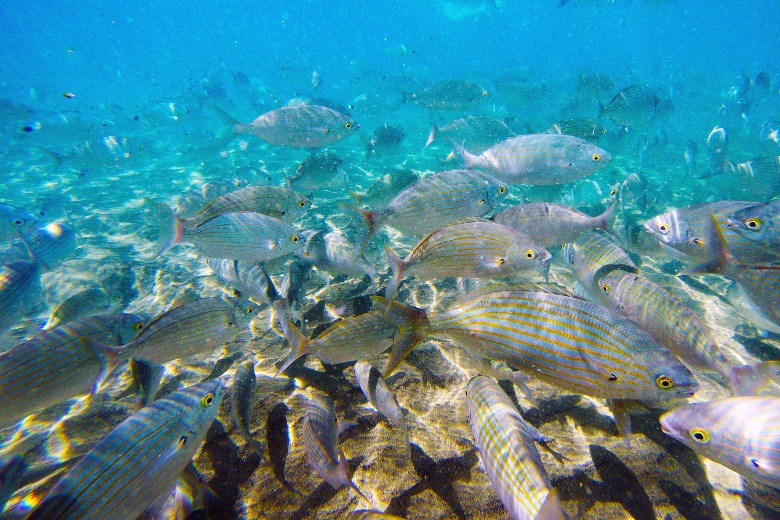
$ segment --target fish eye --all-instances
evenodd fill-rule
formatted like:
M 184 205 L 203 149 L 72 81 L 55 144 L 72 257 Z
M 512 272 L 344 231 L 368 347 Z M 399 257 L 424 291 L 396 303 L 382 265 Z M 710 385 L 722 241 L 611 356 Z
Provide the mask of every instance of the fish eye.
M 344 126 L 346 129 L 350 129 L 352 127 L 352 123 L 348 121 L 344 123 Z
M 704 429 L 700 428 L 694 428 L 689 431 L 690 436 L 695 442 L 702 444 L 707 444 L 710 440 L 710 435 L 708 431 Z
M 298 235 L 292 235 L 290 238 L 290 240 L 294 243 L 296 243 L 300 240 L 300 236 Z
M 12 223 L 16 226 L 21 226 L 25 224 L 25 220 L 20 218 L 16 218 Z
M 501 257 L 498 261 L 499 266 L 500 265 L 504 265 L 506 263 L 506 259 L 502 258 Z
M 253 313 L 254 312 L 254 308 L 250 306 L 249 306 L 245 308 L 245 313 L 249 315 Z
M 669 231 L 669 227 L 667 224 L 663 224 L 663 223 L 659 225 L 658 228 L 660 232 L 665 234 Z
M 593 154 L 592 155 L 592 159 L 595 163 L 596 162 L 600 161 L 601 157 L 600 154 L 596 153 L 595 153 Z
M 533 250 L 529 249 L 525 251 L 525 255 L 528 259 L 532 259 L 535 258 L 536 254 Z
M 137 322 L 133 325 L 133 329 L 137 331 L 139 331 L 143 329 L 144 328 L 144 324 L 141 322 Z
M 664 375 L 660 375 L 656 380 L 656 385 L 661 389 L 669 389 L 674 387 L 674 382 L 671 377 Z
M 186 435 L 182 435 L 179 440 L 179 444 L 181 445 L 182 448 L 186 443 L 187 441 L 187 437 Z
M 602 285 L 602 289 L 605 293 L 609 293 L 610 289 L 610 285 L 605 283 L 605 284 Z
M 760 464 L 758 460 L 759 459 L 752 458 L 750 461 L 752 465 L 756 468 L 760 468 Z
M 201 405 L 204 409 L 205 408 L 212 404 L 214 400 L 214 394 L 210 392 L 202 396 Z
M 302 208 L 306 206 L 306 201 L 302 200 L 299 200 L 298 205 Z
M 488 95 L 488 92 L 485 90 L 482 91 L 482 96 L 485 97 L 489 96 Z
M 755 230 L 759 229 L 761 225 L 761 220 L 757 218 L 750 218 L 745 221 L 746 228 L 747 227 L 750 229 Z
M 498 189 L 498 193 L 501 195 L 505 193 L 507 190 L 505 186 L 500 186 Z

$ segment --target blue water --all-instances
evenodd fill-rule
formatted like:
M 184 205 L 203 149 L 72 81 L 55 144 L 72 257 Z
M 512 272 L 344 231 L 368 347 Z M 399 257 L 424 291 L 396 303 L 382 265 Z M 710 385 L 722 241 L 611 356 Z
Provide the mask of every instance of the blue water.
M 1 238 L 2 265 L 19 260 L 38 262 L 40 289 L 0 310 L 14 316 L 0 331 L 0 354 L 36 336 L 58 304 L 86 289 L 101 285 L 121 265 L 131 287 L 123 287 L 123 310 L 151 320 L 179 301 L 230 294 L 192 245 L 180 245 L 156 259 L 159 222 L 143 199 L 174 207 L 192 193 L 204 205 L 203 184 L 237 178 L 251 185 L 284 185 L 311 152 L 329 151 L 344 161 L 332 183 L 310 196 L 315 207 L 293 224 L 301 235 L 314 230 L 336 233 L 348 245 L 351 271 L 318 265 L 300 285 L 304 334 L 314 336 L 338 319 L 365 312 L 370 295 L 383 294 L 391 272 L 382 245 L 409 252 L 419 238 L 393 230 L 380 232 L 354 270 L 366 225 L 352 208 L 351 191 L 366 196 L 385 175 L 396 176 L 402 167 L 422 176 L 461 166 L 446 137 L 423 150 L 432 123 L 441 128 L 463 115 L 483 115 L 507 122 L 515 134 L 542 132 L 565 118 L 592 118 L 607 134 L 594 142 L 612 155 L 612 162 L 590 176 L 555 186 L 514 185 L 499 209 L 524 202 L 556 202 L 594 215 L 605 211 L 617 193 L 621 200 L 612 233 L 648 275 L 693 308 L 733 361 L 748 362 L 780 360 L 780 337 L 737 313 L 723 277 L 690 280 L 676 276 L 692 259 L 661 245 L 641 227 L 645 221 L 669 209 L 722 200 L 767 201 L 780 195 L 780 173 L 773 169 L 758 181 L 712 169 L 780 155 L 780 1 L 680 0 L 445 0 L 372 2 L 215 2 L 4 2 L 0 8 L 0 202 L 39 219 Z M 341 518 L 346 512 L 370 507 L 410 518 L 506 518 L 477 456 L 464 405 L 465 384 L 479 369 L 448 343 L 426 343 L 390 382 L 410 424 L 412 462 L 402 459 L 398 432 L 379 419 L 360 393 L 350 364 L 327 368 L 311 357 L 291 377 L 271 378 L 289 349 L 266 301 L 258 318 L 224 349 L 165 364 L 161 395 L 215 376 L 229 383 L 240 359 L 254 360 L 259 381 L 251 423 L 252 435 L 279 450 L 262 462 L 245 448 L 225 404 L 194 465 L 208 486 L 197 486 L 184 509 L 202 507 L 211 518 Z M 656 417 L 673 405 L 653 402 L 650 418 L 635 421 L 634 451 L 624 448 L 606 404 L 534 381 L 541 405 L 514 394 L 527 420 L 551 437 L 563 460 L 542 449 L 544 465 L 572 518 L 778 518 L 778 490 L 753 484 L 662 435 Z M 123 365 L 115 370 L 95 397 L 75 396 L 0 431 L 0 457 L 19 453 L 30 469 L 11 489 L 6 518 L 22 518 L 54 483 L 47 479 L 64 464 L 69 466 L 136 409 L 128 371 Z M 345 110 L 361 130 L 329 145 L 298 148 L 270 145 L 250 134 L 235 135 L 216 107 L 245 124 L 268 111 L 317 99 Z M 355 419 L 360 425 L 342 438 L 356 483 L 372 500 L 367 505 L 346 487 L 334 492 L 307 463 L 301 436 L 308 393 L 316 389 L 333 397 L 338 416 Z M 442 80 L 468 80 L 486 91 L 485 99 L 463 110 L 435 111 L 402 99 Z M 631 85 L 646 85 L 662 105 L 641 124 L 625 128 L 600 107 Z M 445 309 L 465 291 L 451 279 L 427 281 L 407 278 L 397 298 L 435 312 Z M 54 222 L 73 230 L 75 241 L 39 253 L 26 233 Z M 365 143 L 386 123 L 402 129 L 403 140 L 367 157 Z M 575 280 L 555 246 L 548 280 L 573 289 Z M 291 258 L 283 256 L 265 266 L 279 289 L 289 284 Z M 722 161 L 716 161 L 706 138 L 717 127 L 729 134 Z M 704 377 L 698 401 L 727 397 L 731 391 Z M 546 277 L 533 273 L 504 281 L 537 283 Z M 276 472 L 280 463 L 288 481 L 302 494 L 290 493 Z M 369 204 L 380 211 L 398 190 Z M 90 413 L 105 419 L 94 429 Z M 761 392 L 779 396 L 777 385 Z M 599 74 L 601 87 L 586 84 Z M 693 164 L 683 155 L 694 146 Z

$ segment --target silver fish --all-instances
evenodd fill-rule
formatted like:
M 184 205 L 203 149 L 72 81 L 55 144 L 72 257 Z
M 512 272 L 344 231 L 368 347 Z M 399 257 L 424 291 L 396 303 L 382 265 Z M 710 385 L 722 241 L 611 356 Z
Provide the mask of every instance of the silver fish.
M 288 222 L 295 222 L 311 208 L 311 201 L 288 188 L 276 186 L 251 186 L 229 192 L 209 202 L 199 210 L 195 216 L 189 219 L 180 219 L 181 225 L 187 228 L 196 228 L 214 218 L 225 214 L 246 212 L 264 214 Z
M 563 246 L 563 253 L 565 261 L 588 293 L 598 295 L 600 290 L 597 282 L 609 271 L 617 268 L 627 272 L 636 272 L 637 267 L 629 255 L 611 239 L 607 235 L 593 231 L 587 231 L 574 241 Z
M 780 489 L 780 475 L 778 454 L 780 450 L 780 399 L 776 397 L 735 397 L 707 402 L 690 404 L 674 409 L 660 417 L 662 431 L 700 454 L 737 472 L 749 479 L 775 488 Z
M 191 218 L 198 214 L 204 206 L 219 197 L 225 194 L 247 186 L 246 181 L 235 178 L 221 181 L 214 181 L 206 183 L 200 187 L 191 191 L 186 195 L 182 197 L 174 208 L 174 212 L 179 218 L 184 219 Z
M 303 254 L 303 258 L 318 268 L 328 272 L 332 275 L 346 274 L 351 276 L 360 277 L 366 275 L 373 279 L 376 274 L 376 269 L 364 260 L 358 246 L 342 233 L 338 231 L 325 232 L 320 231 L 307 236 Z
M 477 84 L 469 81 L 459 80 L 442 80 L 415 93 L 403 92 L 403 102 L 415 102 L 431 110 L 461 110 L 474 107 L 482 103 L 489 95 L 488 91 Z
M 478 155 L 472 154 L 456 143 L 459 152 L 463 158 L 467 168 L 481 168 L 490 172 L 503 181 L 515 184 L 545 185 L 566 183 L 585 177 L 606 166 L 611 160 L 611 155 L 604 150 L 582 139 L 568 135 L 550 134 L 529 134 L 510 138 L 497 144 Z
M 776 199 L 769 202 L 748 207 L 737 211 L 728 218 L 728 226 L 734 229 L 747 239 L 760 244 L 763 248 L 778 250 L 780 246 L 780 199 Z
M 456 120 L 440 128 L 432 123 L 430 131 L 424 149 L 438 139 L 445 139 L 457 142 L 466 147 L 474 153 L 481 153 L 489 148 L 514 134 L 505 122 L 488 116 L 480 115 L 470 115 Z
M 215 275 L 241 294 L 242 298 L 251 298 L 258 302 L 270 305 L 273 303 L 273 296 L 276 288 L 271 288 L 268 283 L 269 277 L 262 263 L 249 263 L 226 259 L 209 259 L 208 263 Z
M 632 85 L 619 91 L 606 106 L 600 105 L 600 111 L 621 127 L 634 128 L 645 126 L 659 113 L 664 109 L 662 101 L 652 89 L 643 85 Z
M 411 458 L 411 452 L 406 422 L 400 407 L 391 390 L 385 381 L 378 369 L 369 363 L 364 361 L 359 361 L 355 363 L 354 369 L 357 381 L 364 395 L 371 405 L 391 422 L 391 423 L 400 428 L 403 434 L 405 446 L 405 451 L 407 458 Z
M 250 431 L 250 426 L 254 401 L 253 395 L 256 387 L 256 378 L 254 368 L 254 364 L 250 361 L 246 361 L 237 368 L 233 378 L 233 384 L 231 392 L 231 402 L 234 422 L 241 436 L 245 441 L 247 446 L 254 451 L 262 456 L 265 450 L 262 444 L 252 438 Z
M 728 163 L 728 133 L 726 129 L 716 125 L 708 134 L 705 139 L 705 143 L 708 156 L 709 166 L 709 170 L 705 177 L 723 174 Z
M 380 156 L 390 154 L 396 151 L 404 140 L 405 135 L 402 129 L 398 127 L 386 124 L 374 130 L 370 140 L 364 140 L 366 151 L 366 162 L 369 162 L 370 158 L 373 154 Z
M 597 140 L 607 134 L 607 129 L 590 118 L 581 117 L 562 120 L 550 126 L 545 132 L 546 133 L 569 135 L 584 139 Z
M 155 502 L 171 493 L 176 480 L 199 448 L 218 412 L 224 393 L 224 385 L 218 380 L 212 380 L 183 389 L 155 402 L 124 421 L 103 439 L 60 479 L 28 516 L 30 520 L 45 520 L 85 518 L 99 518 L 105 520 L 124 520 L 137 517 Z
M 329 152 L 319 152 L 311 155 L 301 163 L 293 175 L 287 178 L 287 183 L 289 188 L 301 193 L 310 194 L 315 191 L 328 186 L 335 180 L 338 174 L 339 168 L 343 161 L 333 153 Z
M 110 314 L 122 310 L 121 301 L 113 297 L 100 288 L 91 288 L 80 292 L 66 299 L 52 311 L 48 321 L 44 326 L 42 330 L 47 330 L 70 321 L 84 317 L 97 314 Z

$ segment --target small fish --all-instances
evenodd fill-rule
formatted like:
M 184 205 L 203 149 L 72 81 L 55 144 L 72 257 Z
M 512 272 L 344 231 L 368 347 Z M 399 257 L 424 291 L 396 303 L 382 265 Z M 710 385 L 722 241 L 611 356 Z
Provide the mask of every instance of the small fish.
M 687 178 L 692 178 L 696 173 L 697 147 L 695 140 L 689 140 L 686 144 L 683 154 L 684 164 Z
M 607 134 L 607 129 L 590 118 L 581 117 L 562 120 L 550 126 L 544 133 L 569 135 L 577 137 L 582 139 L 597 140 Z
M 509 191 L 507 184 L 487 174 L 470 170 L 450 170 L 429 175 L 416 182 L 394 197 L 384 210 L 378 211 L 360 210 L 369 225 L 369 232 L 364 241 L 364 245 L 368 243 L 374 234 L 384 225 L 388 225 L 406 233 L 414 235 L 425 235 L 446 225 L 470 217 L 482 217 L 497 207 Z
M 728 161 L 728 133 L 726 129 L 716 125 L 708 134 L 705 140 L 706 149 L 709 163 L 709 172 L 703 177 L 707 177 L 724 174 Z
M 302 250 L 305 242 L 301 233 L 292 226 L 273 217 L 256 213 L 230 213 L 218 216 L 194 228 L 185 227 L 165 204 L 153 202 L 146 200 L 158 214 L 157 220 L 161 223 L 156 256 L 158 257 L 177 244 L 184 242 L 194 245 L 204 256 L 212 258 L 224 258 L 253 263 L 298 253 Z
M 350 192 L 357 204 L 363 204 L 374 207 L 388 204 L 393 197 L 412 184 L 420 180 L 420 175 L 412 170 L 397 168 L 384 175 L 371 185 L 365 193 L 359 194 L 354 192 Z
M 643 85 L 632 85 L 619 91 L 606 106 L 600 104 L 600 114 L 605 115 L 621 127 L 634 128 L 646 126 L 656 115 L 664 109 L 662 101 L 652 89 Z
M 674 409 L 660 416 L 661 429 L 664 433 L 684 444 L 696 452 L 737 472 L 749 479 L 775 488 L 780 489 L 780 475 L 778 455 L 780 448 L 780 400 L 776 397 L 735 397 L 706 402 L 689 404 Z
M 233 378 L 233 384 L 231 392 L 231 402 L 234 422 L 241 436 L 245 441 L 247 446 L 254 451 L 262 456 L 265 450 L 262 444 L 252 438 L 250 427 L 251 420 L 254 401 L 253 395 L 256 387 L 256 379 L 253 362 L 247 360 L 237 368 Z
M 512 136 L 514 133 L 505 122 L 488 116 L 478 115 L 470 115 L 456 120 L 441 128 L 432 123 L 430 131 L 424 149 L 438 139 L 444 139 L 457 142 L 466 147 L 474 153 L 481 153 L 496 144 Z
M 0 266 L 0 310 L 0 335 L 15 325 L 17 321 L 42 300 L 42 294 L 40 281 L 41 271 L 37 262 L 29 260 L 16 260 Z
M 209 259 L 208 263 L 215 275 L 241 294 L 242 298 L 251 298 L 258 302 L 272 305 L 275 288 L 271 288 L 268 283 L 269 277 L 267 272 L 261 262 L 249 263 L 226 259 Z
M 357 245 L 342 233 L 338 231 L 325 232 L 319 231 L 307 237 L 303 255 L 303 258 L 319 269 L 326 271 L 334 276 L 341 274 L 359 277 L 366 275 L 373 279 L 376 274 L 376 269 L 362 258 L 361 253 Z
M 523 419 L 513 402 L 495 381 L 483 376 L 476 376 L 468 382 L 466 392 L 471 429 L 482 461 L 493 488 L 512 519 L 524 520 L 541 519 L 567 519 L 556 492 L 552 487 L 534 442 L 547 440 L 541 433 Z
M 341 159 L 331 152 L 319 152 L 311 155 L 301 163 L 294 174 L 286 179 L 289 188 L 297 192 L 309 194 L 320 189 L 330 186 L 338 175 L 339 168 L 343 162 Z
M 173 489 L 176 480 L 198 450 L 217 414 L 225 391 L 224 386 L 219 380 L 212 380 L 185 388 L 155 402 L 128 418 L 101 440 L 66 473 L 30 513 L 29 520 L 49 520 L 77 518 L 98 518 L 104 520 L 136 518 L 155 502 L 168 496 Z
M 588 293 L 598 295 L 600 290 L 598 282 L 609 270 L 618 269 L 627 272 L 637 272 L 637 266 L 624 250 L 617 245 L 614 240 L 603 234 L 593 231 L 587 231 L 574 241 L 563 246 L 563 254 L 567 265 L 573 272 Z
M 74 98 L 75 96 L 75 94 L 71 92 L 66 92 L 68 93 L 63 93 L 63 97 L 70 99 Z
M 27 469 L 27 464 L 19 454 L 6 457 L 0 458 L 0 512 L 2 512 L 7 501 L 20 486 L 20 482 Z
M 6 204 L 0 203 L 0 242 L 10 241 L 18 238 L 20 235 L 30 231 L 38 224 L 38 219 L 30 213 L 22 209 L 11 206 Z
M 415 93 L 403 92 L 403 103 L 414 102 L 434 111 L 453 110 L 462 110 L 476 107 L 489 97 L 488 91 L 477 84 L 469 81 L 459 80 L 442 80 Z
M 213 107 L 215 111 L 222 119 L 230 124 L 236 134 L 250 133 L 273 145 L 303 148 L 318 148 L 336 142 L 357 132 L 359 125 L 347 114 L 331 108 L 314 104 L 303 103 L 292 106 L 285 106 L 263 114 L 248 124 L 242 124 L 217 107 Z
M 388 302 L 392 301 L 404 274 L 414 276 L 421 280 L 428 280 L 445 277 L 468 278 L 499 278 L 508 276 L 523 270 L 535 268 L 544 268 L 551 257 L 548 251 L 529 237 L 509 227 L 490 221 L 480 221 L 450 225 L 433 232 L 419 242 L 406 258 L 402 260 L 391 248 L 385 247 L 394 274 L 388 284 L 385 296 Z
M 395 152 L 404 140 L 405 134 L 401 128 L 386 124 L 374 130 L 370 141 L 364 141 L 366 152 L 366 161 L 368 163 L 373 153 L 379 156 L 387 155 Z
M 510 138 L 497 144 L 478 155 L 474 155 L 463 148 L 459 143 L 455 143 L 458 152 L 463 158 L 467 168 L 481 168 L 490 172 L 503 181 L 515 184 L 545 185 L 567 183 L 587 176 L 609 164 L 612 157 L 608 152 L 582 139 L 573 136 L 554 134 L 529 134 Z
M 337 490 L 344 486 L 348 486 L 354 490 L 363 498 L 368 500 L 351 480 L 348 473 L 349 469 L 346 457 L 338 447 L 338 432 L 333 402 L 327 396 L 314 394 L 310 399 L 304 421 L 302 437 L 308 461 L 322 478 Z
M 603 214 L 593 217 L 568 207 L 550 203 L 529 203 L 507 208 L 494 215 L 490 220 L 513 228 L 527 236 L 543 247 L 555 246 L 574 241 L 579 236 L 586 231 L 593 229 L 607 230 L 610 222 L 613 218 L 617 202 L 615 201 Z
M 217 198 L 228 193 L 244 187 L 247 185 L 246 181 L 235 178 L 218 181 L 214 181 L 206 183 L 188 193 L 179 200 L 173 211 L 181 219 L 193 218 L 208 204 Z
M 388 419 L 391 423 L 400 428 L 403 434 L 405 446 L 405 451 L 407 458 L 411 458 L 411 451 L 408 434 L 407 425 L 400 407 L 391 390 L 379 371 L 374 366 L 367 362 L 363 361 L 358 361 L 354 367 L 356 378 L 363 393 L 366 398 L 376 410 Z
M 759 244 L 764 248 L 778 250 L 780 246 L 780 198 L 765 203 L 759 204 L 738 210 L 728 217 L 728 227 L 734 229 L 744 237 Z
M 58 305 L 51 314 L 46 324 L 44 325 L 43 330 L 47 330 L 70 321 L 96 314 L 110 314 L 121 311 L 123 308 L 120 301 L 107 294 L 102 288 L 91 288 L 80 292 L 68 298 Z

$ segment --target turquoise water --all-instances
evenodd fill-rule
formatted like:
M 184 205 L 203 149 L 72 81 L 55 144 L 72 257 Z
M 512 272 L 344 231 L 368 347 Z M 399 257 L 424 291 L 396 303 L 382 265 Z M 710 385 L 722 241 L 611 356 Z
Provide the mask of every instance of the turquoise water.
M 144 325 L 173 306 L 199 298 L 235 296 L 234 287 L 217 278 L 199 249 L 186 242 L 156 258 L 158 237 L 167 227 L 145 199 L 194 212 L 221 193 L 203 191 L 207 183 L 284 186 L 310 154 L 330 151 L 342 162 L 332 177 L 306 196 L 314 205 L 297 218 L 284 217 L 305 242 L 314 232 L 335 233 L 345 266 L 323 261 L 300 279 L 289 274 L 305 260 L 283 255 L 264 264 L 278 291 L 298 292 L 292 316 L 310 338 L 333 322 L 368 311 L 371 295 L 383 295 L 392 273 L 384 245 L 405 256 L 422 237 L 388 225 L 358 254 L 368 229 L 353 204 L 380 211 L 405 187 L 403 170 L 421 177 L 463 166 L 449 138 L 469 146 L 490 134 L 446 134 L 446 126 L 461 117 L 480 115 L 506 125 L 508 135 L 537 133 L 570 118 L 590 118 L 599 131 L 587 140 L 612 155 L 610 162 L 590 175 L 552 186 L 509 182 L 509 193 L 483 217 L 522 202 L 550 202 L 598 215 L 619 199 L 610 233 L 638 264 L 640 272 L 674 294 L 695 312 L 732 363 L 780 360 L 780 336 L 740 314 L 725 277 L 676 277 L 694 259 L 660 244 L 641 224 L 672 208 L 724 200 L 764 202 L 780 195 L 780 173 L 775 162 L 749 177 L 737 166 L 780 155 L 780 72 L 777 64 L 779 3 L 658 0 L 410 1 L 390 2 L 208 3 L 6 2 L 0 12 L 0 203 L 15 208 L 0 232 L 3 266 L 21 260 L 37 266 L 34 286 L 0 310 L 0 353 L 38 335 L 58 305 L 83 291 L 100 289 L 78 305 L 84 315 L 124 311 Z M 159 396 L 217 376 L 229 385 L 240 362 L 253 361 L 258 380 L 251 408 L 250 433 L 267 447 L 262 457 L 248 449 L 233 421 L 228 398 L 193 465 L 201 480 L 176 507 L 197 518 L 340 518 L 353 509 L 375 509 L 408 518 L 505 518 L 507 514 L 488 480 L 470 429 L 464 389 L 470 377 L 488 370 L 450 342 L 433 339 L 418 346 L 388 381 L 410 425 L 411 461 L 405 457 L 400 431 L 377 414 L 360 391 L 351 362 L 327 366 L 311 355 L 277 378 L 273 377 L 290 350 L 265 294 L 257 294 L 258 315 L 222 347 L 165 363 Z M 649 402 L 634 418 L 632 449 L 624 447 L 607 402 L 532 379 L 530 401 L 517 385 L 504 384 L 526 420 L 555 441 L 540 450 L 544 467 L 571 518 L 777 518 L 778 491 L 752 482 L 674 441 L 661 432 L 657 416 L 685 400 Z M 0 456 L 21 455 L 29 468 L 13 487 L 3 518 L 22 518 L 68 468 L 135 410 L 136 398 L 127 364 L 120 364 L 91 398 L 82 390 L 0 429 Z M 250 133 L 235 134 L 223 112 L 244 124 L 283 106 L 329 105 L 356 124 L 341 140 L 307 147 L 276 146 Z M 340 437 L 353 480 L 369 500 L 346 488 L 334 491 L 307 461 L 301 434 L 311 393 L 327 394 L 336 404 L 336 415 L 359 423 Z M 548 273 L 524 271 L 505 278 L 460 283 L 449 277 L 405 276 L 396 300 L 438 313 L 486 283 L 554 282 L 574 291 L 576 280 L 556 243 Z M 609 107 L 634 85 L 644 86 L 654 99 L 630 125 Z M 701 388 L 690 401 L 707 401 L 732 395 L 721 379 L 693 370 Z M 59 250 L 39 252 L 28 234 L 54 223 Z M 425 94 L 442 79 L 477 84 L 477 99 L 465 99 L 451 87 Z M 425 96 L 466 105 L 444 110 L 424 106 Z M 386 124 L 397 129 L 395 139 L 367 145 Z M 729 137 L 721 147 L 712 144 L 718 127 Z M 425 148 L 433 124 L 444 134 Z M 774 383 L 760 393 L 778 396 Z M 388 354 L 371 359 L 381 369 Z M 392 178 L 398 182 L 376 194 Z

